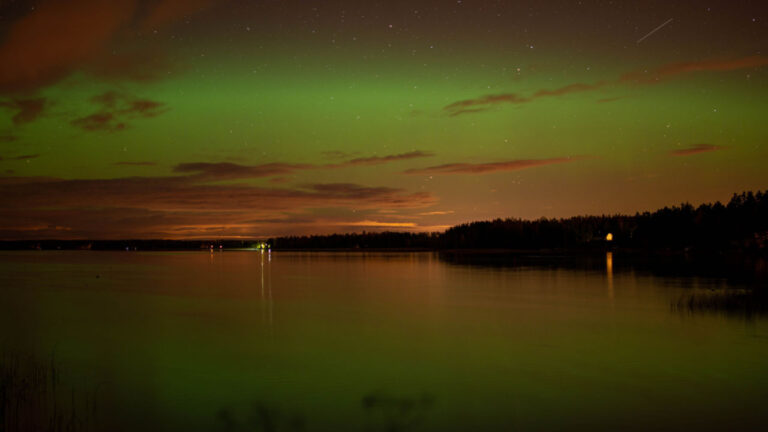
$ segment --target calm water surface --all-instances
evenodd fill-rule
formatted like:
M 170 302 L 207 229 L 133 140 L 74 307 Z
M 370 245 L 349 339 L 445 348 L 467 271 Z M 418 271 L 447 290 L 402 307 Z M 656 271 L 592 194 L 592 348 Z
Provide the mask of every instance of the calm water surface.
M 768 425 L 768 324 L 763 317 L 742 318 L 714 313 L 693 313 L 670 308 L 683 294 L 727 287 L 724 280 L 689 277 L 659 277 L 632 271 L 615 271 L 610 258 L 591 270 L 533 266 L 489 267 L 451 264 L 433 253 L 397 253 L 183 252 L 0 252 L 0 341 L 6 350 L 29 352 L 44 359 L 53 353 L 68 386 L 98 401 L 93 421 L 112 430 L 263 430 L 458 431 L 481 430 L 764 430 Z

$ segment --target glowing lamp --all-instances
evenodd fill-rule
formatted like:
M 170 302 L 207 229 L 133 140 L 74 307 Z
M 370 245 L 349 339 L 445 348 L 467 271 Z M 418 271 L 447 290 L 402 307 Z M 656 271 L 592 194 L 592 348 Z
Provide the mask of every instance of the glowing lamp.
M 608 233 L 605 238 L 605 240 L 609 242 L 613 240 L 613 235 L 612 233 Z

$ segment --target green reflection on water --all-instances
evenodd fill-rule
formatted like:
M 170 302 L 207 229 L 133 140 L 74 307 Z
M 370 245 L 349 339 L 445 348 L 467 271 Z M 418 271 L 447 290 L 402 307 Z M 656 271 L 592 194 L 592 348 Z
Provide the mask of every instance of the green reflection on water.
M 768 395 L 766 320 L 760 316 L 748 322 L 714 314 L 680 314 L 670 310 L 670 303 L 696 286 L 712 287 L 708 279 L 658 277 L 631 271 L 619 271 L 618 257 L 606 257 L 589 269 L 539 266 L 485 267 L 452 264 L 431 253 L 408 254 L 231 252 L 191 253 L 37 252 L 0 255 L 1 339 L 8 348 L 44 357 L 54 350 L 69 383 L 98 390 L 102 425 L 129 431 L 149 425 L 154 430 L 509 430 L 595 429 L 650 430 L 739 428 L 757 430 L 767 418 L 762 409 Z

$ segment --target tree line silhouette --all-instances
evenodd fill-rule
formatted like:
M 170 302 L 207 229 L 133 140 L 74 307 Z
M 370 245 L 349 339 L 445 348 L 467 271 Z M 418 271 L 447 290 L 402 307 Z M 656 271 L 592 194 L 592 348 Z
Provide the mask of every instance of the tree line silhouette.
M 347 234 L 279 237 L 269 240 L 275 249 L 393 249 L 573 249 L 611 246 L 623 248 L 685 250 L 765 249 L 768 242 L 768 191 L 735 193 L 726 205 L 719 202 L 705 204 L 695 207 L 689 203 L 631 215 L 580 216 L 558 219 L 525 220 L 512 218 L 473 222 L 454 226 L 441 233 L 370 232 Z M 608 234 L 612 234 L 612 241 L 605 240 Z

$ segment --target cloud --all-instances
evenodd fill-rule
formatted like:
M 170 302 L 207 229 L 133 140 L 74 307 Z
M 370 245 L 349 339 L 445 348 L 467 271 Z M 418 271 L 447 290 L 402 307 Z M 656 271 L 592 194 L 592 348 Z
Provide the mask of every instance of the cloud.
M 123 130 L 127 128 L 127 120 L 135 118 L 149 118 L 154 117 L 166 111 L 164 103 L 137 97 L 124 93 L 113 91 L 108 91 L 91 97 L 90 101 L 97 106 L 98 112 L 71 120 L 69 124 L 87 131 L 105 131 L 114 132 Z
M 123 115 L 145 117 L 153 117 L 164 112 L 164 103 L 142 98 L 138 98 L 132 95 L 115 91 L 108 91 L 94 96 L 89 100 L 99 107 L 101 112 L 110 112 L 116 115 Z
M 447 226 L 422 225 L 409 219 L 413 218 L 405 215 L 381 215 L 381 210 L 365 209 L 352 212 L 347 209 L 312 209 L 312 210 L 299 213 L 286 212 L 278 216 L 272 217 L 265 217 L 250 219 L 244 223 L 249 224 L 272 224 L 280 227 L 284 230 L 305 230 L 310 230 L 313 234 L 324 233 L 333 233 L 355 231 L 361 228 L 371 231 L 379 231 L 396 229 L 398 231 L 434 231 L 447 228 Z
M 599 82 L 594 84 L 575 83 L 551 90 L 547 89 L 539 90 L 529 97 L 523 97 L 516 94 L 510 93 L 491 95 L 487 95 L 474 99 L 468 99 L 452 103 L 444 107 L 444 110 L 448 112 L 451 117 L 464 114 L 481 112 L 489 110 L 492 106 L 500 104 L 521 104 L 533 102 L 535 100 L 544 97 L 565 95 L 571 93 L 589 91 L 599 88 L 607 84 L 607 82 Z
M 735 59 L 677 63 L 669 63 L 650 71 L 637 71 L 624 74 L 615 80 L 601 81 L 592 84 L 584 83 L 575 83 L 551 90 L 547 89 L 538 90 L 528 97 L 512 93 L 507 93 L 481 96 L 477 98 L 458 101 L 445 106 L 443 110 L 451 117 L 466 114 L 487 111 L 494 106 L 501 104 L 522 104 L 532 102 L 543 97 L 559 96 L 577 92 L 594 91 L 607 86 L 616 85 L 625 85 L 634 83 L 649 84 L 657 83 L 669 78 L 696 72 L 711 71 L 730 71 L 748 68 L 755 68 L 768 65 L 768 57 L 760 56 L 751 56 Z M 618 99 L 616 98 L 600 99 L 598 102 L 606 102 Z
M 345 223 L 355 217 L 376 222 L 401 224 L 408 221 L 393 220 L 388 216 L 365 216 L 382 209 L 420 209 L 435 205 L 437 201 L 429 192 L 412 192 L 396 187 L 362 185 L 353 183 L 313 183 L 291 186 L 263 183 L 268 186 L 221 181 L 254 178 L 275 178 L 301 170 L 339 169 L 329 164 L 272 163 L 253 165 L 226 163 L 193 162 L 178 164 L 173 169 L 174 175 L 151 177 L 138 176 L 103 179 L 67 179 L 44 177 L 0 177 L 0 196 L 14 204 L 10 207 L 0 207 L 0 238 L 175 238 L 237 236 L 251 237 L 265 235 L 319 232 L 325 229 L 339 229 L 334 223 L 342 220 L 349 229 L 356 226 Z M 391 163 L 429 155 L 421 150 L 405 153 L 350 159 L 347 166 Z M 111 94 L 101 94 L 92 102 L 113 112 L 122 109 L 121 97 Z M 297 222 L 289 228 L 281 221 L 287 213 L 306 213 L 315 210 L 324 216 Z M 88 127 L 109 128 L 114 119 L 107 118 L 102 120 L 91 118 Z M 119 161 L 115 166 L 152 166 L 153 162 L 135 161 Z M 420 226 L 402 227 L 406 229 L 426 229 Z M 18 160 L 33 155 L 13 157 Z
M 321 195 L 331 198 L 340 198 L 363 203 L 373 197 L 377 197 L 377 200 L 386 207 L 408 207 L 412 206 L 411 199 L 421 197 L 428 198 L 429 194 L 417 193 L 406 196 L 400 196 L 397 192 L 401 189 L 385 187 L 368 187 L 350 183 L 333 183 L 329 184 L 319 184 L 305 185 L 304 188 Z
M 126 128 L 126 124 L 118 121 L 113 113 L 106 112 L 104 113 L 97 113 L 71 120 L 70 123 L 74 126 L 87 131 L 105 131 L 114 132 L 123 130 Z
M 4 101 L 0 101 L 0 107 L 4 107 L 18 112 L 12 117 L 13 125 L 20 125 L 31 122 L 38 118 L 45 110 L 47 102 L 46 98 L 32 98 L 30 99 L 12 99 Z
M 459 109 L 479 105 L 484 105 L 502 103 L 524 103 L 529 101 L 530 99 L 519 96 L 515 94 L 499 94 L 495 95 L 486 95 L 476 99 L 469 99 L 455 102 L 444 107 L 449 110 L 454 109 Z
M 768 65 L 768 57 L 757 55 L 735 59 L 703 61 L 695 62 L 670 63 L 650 71 L 642 71 L 632 72 L 624 75 L 618 80 L 622 82 L 649 83 L 655 83 L 675 76 L 697 72 L 714 71 L 718 71 L 722 72 L 750 68 L 756 68 Z
M 127 101 L 128 105 L 129 106 L 118 112 L 122 114 L 135 114 L 144 117 L 153 117 L 163 112 L 164 103 L 159 102 L 146 99 L 134 99 Z
M 473 113 L 488 110 L 491 106 L 501 104 L 520 104 L 530 102 L 531 99 L 527 98 L 511 93 L 487 95 L 477 98 L 458 101 L 445 106 L 444 110 L 448 112 L 450 116 L 455 116 L 467 113 Z
M 228 162 L 210 163 L 206 162 L 184 163 L 174 166 L 174 172 L 191 174 L 196 178 L 208 180 L 223 180 L 256 178 L 276 176 L 281 176 L 303 170 L 328 169 L 335 169 L 356 166 L 376 165 L 399 161 L 432 156 L 432 153 L 419 150 L 405 153 L 351 159 L 340 163 L 319 165 L 315 164 L 279 163 L 280 162 L 255 165 L 245 165 Z M 287 179 L 280 177 L 270 180 L 274 182 L 283 182 Z
M 388 155 L 356 158 L 349 160 L 339 164 L 327 165 L 330 167 L 355 166 L 360 165 L 374 165 L 397 161 L 434 156 L 432 152 L 418 151 L 418 150 L 405 153 Z
M 195 163 L 185 163 L 179 164 L 174 167 L 173 171 L 179 173 L 191 173 L 196 178 L 210 180 L 218 180 L 256 178 L 287 174 L 299 170 L 312 169 L 317 167 L 311 164 L 302 164 L 272 163 L 249 166 L 226 162 L 215 163 L 199 162 Z
M 455 212 L 451 210 L 448 211 L 433 211 L 427 212 L 417 213 L 418 216 L 428 216 L 445 215 L 452 214 Z
M 697 144 L 686 148 L 673 150 L 668 153 L 673 156 L 687 156 L 702 153 L 716 151 L 726 148 L 723 146 L 711 144 Z
M 368 220 L 362 220 L 364 221 L 344 222 L 338 222 L 335 224 L 340 226 L 361 227 L 376 227 L 399 228 L 413 228 L 417 226 L 414 222 L 387 222 Z
M 14 66 L 0 68 L 0 93 L 32 93 L 42 87 L 52 84 L 76 71 L 81 70 L 102 78 L 141 81 L 162 77 L 162 72 L 171 70 L 167 57 L 161 50 L 138 37 L 143 33 L 163 27 L 214 4 L 213 0 L 169 0 L 151 1 L 129 0 L 50 0 L 37 3 L 31 12 L 11 23 L 0 46 L 0 64 Z
M 154 162 L 144 161 L 119 161 L 121 162 L 116 162 L 112 165 L 121 166 L 154 166 L 158 165 Z
M 32 12 L 11 24 L 0 47 L 0 64 L 14 66 L 0 68 L 0 92 L 15 92 L 32 91 L 40 87 L 54 82 L 72 72 L 78 65 L 103 51 L 116 32 L 131 20 L 135 7 L 135 2 L 130 0 L 114 0 L 110 1 L 94 0 L 53 0 L 40 3 Z
M 482 174 L 501 171 L 514 171 L 532 167 L 564 163 L 570 162 L 585 158 L 580 156 L 578 157 L 565 157 L 542 159 L 515 160 L 499 162 L 482 163 L 478 164 L 468 163 L 453 163 L 434 166 L 418 169 L 410 169 L 403 172 L 407 174 Z
M 150 237 L 185 237 L 214 234 L 255 236 L 271 234 L 263 230 L 276 228 L 265 224 L 264 220 L 282 218 L 286 213 L 317 208 L 375 209 L 384 208 L 422 208 L 436 203 L 430 194 L 422 192 L 411 193 L 399 188 L 364 186 L 350 183 L 310 184 L 294 188 L 271 188 L 243 185 L 201 183 L 193 174 L 185 176 L 149 177 L 130 177 L 110 179 L 70 179 L 19 177 L 0 177 L 0 194 L 14 206 L 0 207 L 0 237 L 10 238 L 75 237 L 105 238 Z

